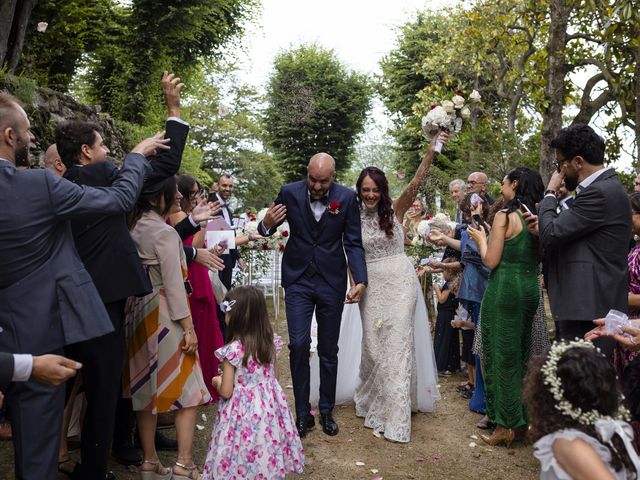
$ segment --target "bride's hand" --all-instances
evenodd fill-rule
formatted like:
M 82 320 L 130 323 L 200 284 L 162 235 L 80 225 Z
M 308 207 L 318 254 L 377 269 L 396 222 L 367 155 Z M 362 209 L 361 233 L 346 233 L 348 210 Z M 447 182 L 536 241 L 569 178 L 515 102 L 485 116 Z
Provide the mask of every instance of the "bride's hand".
M 344 304 L 359 303 L 366 288 L 364 284 L 360 283 L 350 288 L 347 294 Z

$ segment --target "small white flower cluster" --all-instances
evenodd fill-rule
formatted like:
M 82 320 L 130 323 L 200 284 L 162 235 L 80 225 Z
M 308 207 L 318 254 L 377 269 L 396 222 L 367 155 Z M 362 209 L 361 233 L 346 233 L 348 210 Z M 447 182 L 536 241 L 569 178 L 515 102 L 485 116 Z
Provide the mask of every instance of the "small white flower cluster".
M 276 230 L 273 235 L 265 238 L 262 238 L 250 244 L 251 247 L 263 250 L 275 250 L 284 251 L 290 232 L 289 226 L 287 222 L 283 222 Z M 247 222 L 243 230 L 244 235 L 252 234 L 257 235 L 258 233 L 258 224 L 263 220 L 269 208 L 265 208 L 259 211 L 255 220 Z
M 468 99 L 464 98 L 459 90 L 450 100 L 443 100 L 439 105 L 433 104 L 430 111 L 422 119 L 422 131 L 429 141 L 438 129 L 445 130 L 452 132 L 459 132 L 462 127 L 463 119 L 468 120 L 471 116 L 471 110 L 466 102 L 473 103 L 480 103 L 481 99 L 479 91 L 473 90 Z
M 564 397 L 564 392 L 561 379 L 557 375 L 557 366 L 560 359 L 566 351 L 572 348 L 590 348 L 598 350 L 591 342 L 576 338 L 574 341 L 557 343 L 552 346 L 548 355 L 548 358 L 541 369 L 544 378 L 543 383 L 548 386 L 556 402 L 554 406 L 559 412 L 570 417 L 583 425 L 593 425 L 598 420 L 629 420 L 630 416 L 629 412 L 624 406 L 624 396 L 620 394 L 619 407 L 614 418 L 603 415 L 596 410 L 592 410 L 585 412 L 580 408 L 573 405 Z

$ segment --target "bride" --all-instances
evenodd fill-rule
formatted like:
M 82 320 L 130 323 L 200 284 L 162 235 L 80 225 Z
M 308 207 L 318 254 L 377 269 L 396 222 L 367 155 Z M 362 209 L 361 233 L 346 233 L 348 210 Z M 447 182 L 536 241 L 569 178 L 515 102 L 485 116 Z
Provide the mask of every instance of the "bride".
M 433 412 L 435 408 L 435 401 L 440 398 L 437 386 L 437 371 L 424 299 L 414 267 L 404 252 L 403 216 L 416 198 L 419 187 L 429 168 L 435 153 L 436 136 L 432 141 L 413 179 L 394 202 L 390 197 L 386 174 L 376 167 L 367 167 L 361 172 L 356 187 L 361 206 L 362 239 L 364 248 L 369 282 L 364 296 L 359 305 L 362 322 L 362 330 L 356 324 L 358 315 L 356 304 L 344 310 L 339 341 L 339 363 L 336 401 L 346 400 L 357 383 L 354 396 L 356 415 L 364 418 L 364 424 L 391 441 L 408 442 L 411 438 L 411 411 Z M 355 379 L 358 366 L 353 348 L 360 343 L 360 334 L 362 346 L 359 368 L 359 382 Z M 446 142 L 447 134 L 440 134 L 440 140 Z

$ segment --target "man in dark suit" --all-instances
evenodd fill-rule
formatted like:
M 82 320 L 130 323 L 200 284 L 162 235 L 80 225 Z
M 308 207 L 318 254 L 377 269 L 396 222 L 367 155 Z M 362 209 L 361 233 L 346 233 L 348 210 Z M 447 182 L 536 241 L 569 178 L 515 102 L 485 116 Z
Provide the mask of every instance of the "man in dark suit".
M 100 213 L 91 213 L 74 218 L 71 223 L 76 248 L 99 293 L 113 325 L 115 332 L 66 347 L 66 353 L 83 364 L 83 382 L 87 406 L 82 426 L 81 469 L 83 478 L 104 479 L 107 472 L 108 455 L 114 429 L 117 401 L 120 396 L 120 377 L 125 354 L 125 342 L 123 324 L 125 303 L 128 297 L 146 295 L 152 288 L 129 233 L 125 213 L 107 215 Z M 56 144 L 66 169 L 65 178 L 77 184 L 98 187 L 111 186 L 121 173 L 112 162 L 105 160 L 109 151 L 103 142 L 98 125 L 80 121 L 67 121 L 57 127 Z M 179 168 L 189 128 L 180 118 L 179 102 L 181 85 L 177 76 L 164 72 L 162 86 L 168 109 L 165 134 L 171 148 L 150 159 L 151 170 L 145 178 L 145 185 L 150 185 L 175 174 Z
M 68 220 L 76 216 L 93 212 L 116 213 L 126 212 L 133 206 L 142 186 L 148 163 L 144 157 L 165 146 L 166 141 L 156 137 L 144 140 L 127 155 L 121 173 L 110 188 L 98 189 L 78 186 L 55 175 L 46 169 L 19 171 L 15 165 L 26 161 L 32 136 L 28 117 L 17 101 L 8 94 L 0 94 L 0 203 L 3 207 L 0 211 L 0 290 L 0 351 L 38 355 L 49 353 L 60 354 L 64 346 L 112 333 L 113 327 L 98 293 L 75 248 Z M 32 380 L 13 383 L 5 393 L 12 426 L 17 479 L 57 479 L 57 457 L 64 396 L 63 388 L 45 386 Z
M 233 213 L 228 205 L 234 189 L 234 182 L 232 177 L 227 174 L 222 174 L 217 184 L 218 188 L 216 194 L 218 201 L 222 207 L 222 216 L 231 228 L 233 226 Z M 221 282 L 227 289 L 231 289 L 233 270 L 240 259 L 240 255 L 238 249 L 230 249 L 230 253 L 221 256 L 225 264 L 225 268 L 219 274 Z M 216 300 L 221 301 L 221 299 Z
M 576 124 L 561 130 L 551 144 L 556 151 L 558 170 L 550 179 L 545 196 L 539 207 L 539 236 L 545 255 L 549 297 L 556 327 L 556 338 L 567 340 L 580 337 L 593 328 L 592 320 L 605 317 L 610 309 L 628 312 L 627 285 L 627 257 L 629 234 L 631 227 L 631 212 L 628 197 L 614 170 L 604 166 L 605 143 L 589 126 Z M 568 190 L 576 190 L 576 196 L 571 208 L 557 213 L 558 202 L 556 195 L 563 179 Z M 605 353 L 610 354 L 613 347 L 612 339 L 601 339 L 596 341 Z
M 335 182 L 335 160 L 325 152 L 313 156 L 309 162 L 307 180 L 282 186 L 275 202 L 259 225 L 259 232 L 264 236 L 272 235 L 286 217 L 291 233 L 282 258 L 282 284 L 285 289 L 286 312 L 289 335 L 290 363 L 294 391 L 297 420 L 296 425 L 301 437 L 316 425 L 309 404 L 310 376 L 309 354 L 311 340 L 310 333 L 312 318 L 315 309 L 318 326 L 318 351 L 320 363 L 320 393 L 319 400 L 320 422 L 326 435 L 337 435 L 338 427 L 332 416 L 335 398 L 338 358 L 338 341 L 341 317 L 344 303 L 358 303 L 366 287 L 367 275 L 361 236 L 360 212 L 355 192 Z M 354 282 L 345 299 L 347 288 L 347 260 Z

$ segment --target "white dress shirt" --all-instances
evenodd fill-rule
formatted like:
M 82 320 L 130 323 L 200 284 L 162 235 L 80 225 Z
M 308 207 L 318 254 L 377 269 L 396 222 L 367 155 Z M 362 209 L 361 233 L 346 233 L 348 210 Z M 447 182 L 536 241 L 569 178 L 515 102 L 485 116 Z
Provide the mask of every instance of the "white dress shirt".
M 32 355 L 28 354 L 14 354 L 14 369 L 12 379 L 12 381 L 19 382 L 23 382 L 28 381 L 31 376 L 33 365 L 33 359 Z

